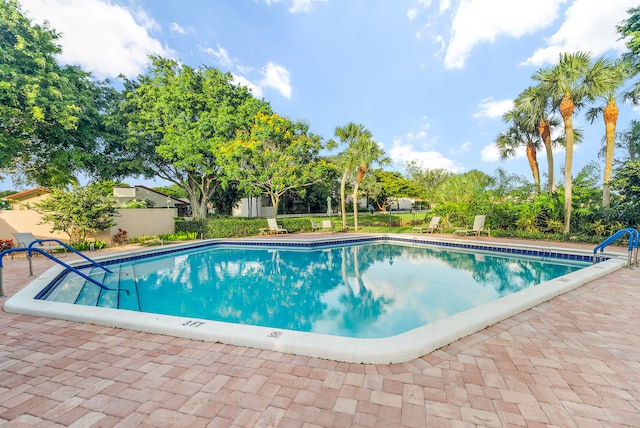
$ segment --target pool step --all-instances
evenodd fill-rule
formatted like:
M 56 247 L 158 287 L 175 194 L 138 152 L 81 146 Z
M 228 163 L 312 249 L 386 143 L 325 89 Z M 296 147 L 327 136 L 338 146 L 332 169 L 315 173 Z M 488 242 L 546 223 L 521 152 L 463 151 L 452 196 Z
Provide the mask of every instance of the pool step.
M 51 301 L 69 303 L 74 303 L 83 289 L 86 280 L 78 275 L 72 274 L 67 274 L 61 281 L 51 292 L 47 298 L 47 300 Z
M 110 290 L 104 289 L 78 275 L 71 273 L 67 274 L 55 288 L 46 300 L 92 306 L 127 309 L 139 311 L 140 309 L 133 266 L 123 266 L 118 270 L 112 273 L 108 273 L 99 268 L 84 268 L 82 272 L 102 284 Z
M 74 303 L 84 305 L 95 306 L 100 296 L 101 288 L 94 284 L 83 279 L 84 282 L 83 287 L 80 291 Z M 89 270 L 83 270 L 88 276 L 100 283 L 104 281 L 106 272 L 104 270 L 97 268 L 92 268 Z
M 127 309 L 136 311 L 140 310 L 139 300 L 138 298 L 135 272 L 133 266 L 129 265 L 122 265 L 119 271 L 119 287 L 120 291 L 118 294 L 119 300 L 118 307 L 121 309 Z

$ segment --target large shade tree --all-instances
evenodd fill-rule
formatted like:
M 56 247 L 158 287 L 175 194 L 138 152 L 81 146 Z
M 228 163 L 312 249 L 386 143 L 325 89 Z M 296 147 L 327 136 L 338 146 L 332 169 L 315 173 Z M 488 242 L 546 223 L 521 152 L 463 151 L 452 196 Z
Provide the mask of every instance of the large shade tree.
M 326 161 L 318 156 L 323 146 L 320 138 L 309 132 L 308 125 L 302 122 L 293 122 L 276 114 L 267 114 L 258 112 L 255 116 L 253 125 L 247 130 L 238 131 L 236 138 L 233 143 L 221 147 L 218 153 L 219 159 L 229 179 L 237 180 L 241 188 L 246 188 L 250 194 L 269 194 L 274 211 L 274 217 L 277 217 L 280 200 L 285 193 L 292 190 L 310 186 L 322 179 L 327 169 Z
M 20 181 L 51 187 L 61 186 L 74 182 L 80 173 L 96 177 L 97 166 L 108 172 L 107 165 L 119 164 L 111 161 L 120 151 L 108 150 L 110 141 L 122 141 L 122 135 L 108 125 L 107 117 L 118 92 L 107 83 L 93 80 L 91 75 L 74 66 L 60 66 L 56 61 L 56 56 L 62 52 L 58 42 L 59 35 L 46 24 L 40 25 L 34 24 L 23 14 L 16 0 L 0 0 L 0 173 L 10 174 Z
M 570 233 L 570 225 L 572 206 L 572 173 L 574 144 L 575 140 L 573 121 L 573 117 L 575 110 L 583 107 L 586 101 L 603 92 L 603 85 L 606 81 L 604 77 L 604 71 L 606 67 L 606 62 L 602 57 L 593 62 L 589 53 L 581 52 L 561 54 L 557 63 L 549 67 L 541 69 L 532 77 L 543 85 L 543 90 L 551 96 L 553 105 L 558 107 L 563 120 L 566 142 L 564 176 L 565 193 L 564 210 L 564 233 Z
M 257 111 L 271 112 L 266 102 L 254 98 L 246 87 L 234 84 L 232 75 L 210 67 L 193 68 L 158 56 L 152 56 L 147 74 L 139 76 L 138 82 L 128 82 L 127 94 L 129 102 L 126 109 L 129 119 L 130 149 L 137 152 L 147 168 L 153 171 L 155 175 L 176 184 L 187 192 L 195 218 L 204 218 L 207 214 L 207 203 L 228 179 L 218 161 L 218 154 L 235 141 L 238 132 L 249 131 Z

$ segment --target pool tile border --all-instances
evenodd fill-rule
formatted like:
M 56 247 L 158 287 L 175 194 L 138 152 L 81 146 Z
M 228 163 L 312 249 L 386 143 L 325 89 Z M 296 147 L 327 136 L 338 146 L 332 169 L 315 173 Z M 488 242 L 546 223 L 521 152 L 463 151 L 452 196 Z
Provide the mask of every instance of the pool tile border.
M 518 246 L 510 246 L 485 243 L 468 243 L 457 241 L 438 240 L 425 238 L 410 238 L 397 235 L 372 235 L 365 237 L 357 237 L 338 239 L 330 239 L 326 238 L 310 240 L 273 240 L 261 239 L 249 240 L 245 238 L 240 238 L 236 240 L 222 239 L 205 240 L 200 243 L 176 244 L 170 248 L 160 249 L 153 247 L 147 250 L 141 250 L 130 256 L 121 256 L 104 260 L 96 259 L 106 266 L 119 263 L 137 260 L 189 250 L 200 249 L 215 246 L 243 246 L 313 248 L 347 244 L 385 241 L 437 246 L 512 254 L 588 262 L 593 261 L 593 254 L 571 250 L 555 251 L 543 249 L 522 248 Z M 84 261 L 73 266 L 79 269 L 92 266 Z M 605 255 L 600 255 L 599 260 L 605 261 L 611 257 Z

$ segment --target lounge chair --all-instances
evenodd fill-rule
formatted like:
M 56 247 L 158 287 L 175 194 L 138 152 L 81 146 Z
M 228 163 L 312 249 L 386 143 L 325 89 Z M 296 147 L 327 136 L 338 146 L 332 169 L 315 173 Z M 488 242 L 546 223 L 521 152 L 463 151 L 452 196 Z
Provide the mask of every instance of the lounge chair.
M 311 220 L 310 219 L 311 223 L 312 232 L 314 232 L 322 229 L 322 225 L 315 222 L 315 220 Z
M 278 234 L 282 233 L 284 234 L 288 233 L 288 230 L 280 227 L 277 223 L 275 218 L 268 218 L 267 220 L 268 222 L 269 230 L 271 234 Z
M 333 232 L 333 224 L 331 220 L 323 220 L 322 223 L 322 230 L 324 233 L 328 233 Z
M 17 243 L 17 247 L 22 248 L 28 248 L 31 243 L 38 240 L 33 234 L 29 232 L 15 232 L 13 234 Z M 59 245 L 46 245 L 43 243 L 41 243 L 31 246 L 48 252 L 58 251 L 62 251 L 66 256 L 67 252 L 67 248 L 63 246 Z
M 487 233 L 487 236 L 490 237 L 490 229 L 484 226 L 486 218 L 486 215 L 476 215 L 474 219 L 474 223 L 472 229 L 459 229 L 454 231 L 455 234 L 464 235 L 476 235 L 478 238 L 482 232 Z
M 440 229 L 440 230 L 442 234 L 442 229 L 440 223 L 441 217 L 439 216 L 433 216 L 430 221 L 429 225 L 424 225 L 413 227 L 413 230 L 423 232 L 428 231 L 426 232 L 433 233 L 436 229 Z

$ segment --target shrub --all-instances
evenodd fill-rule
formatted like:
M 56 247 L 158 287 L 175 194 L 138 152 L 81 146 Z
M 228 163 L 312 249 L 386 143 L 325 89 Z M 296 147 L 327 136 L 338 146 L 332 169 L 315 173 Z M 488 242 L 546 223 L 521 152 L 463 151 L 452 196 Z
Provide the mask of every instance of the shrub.
M 120 206 L 119 208 L 122 209 L 143 209 L 148 208 L 148 205 L 146 201 L 139 200 L 135 199 L 128 201 Z
M 13 248 L 14 244 L 12 239 L 8 239 L 6 240 L 0 239 L 0 251 L 2 251 Z
M 128 235 L 127 231 L 120 228 L 118 228 L 118 233 L 117 233 L 112 237 L 112 241 L 116 246 L 120 246 L 124 245 L 127 241 L 127 235 Z
M 159 239 L 166 241 L 180 241 L 195 240 L 198 238 L 198 234 L 195 232 L 189 232 L 181 231 L 176 233 L 168 234 L 163 234 L 159 235 Z
M 97 250 L 105 248 L 107 245 L 105 241 L 90 241 L 84 240 L 86 241 L 81 241 L 69 243 L 71 247 L 78 251 L 86 251 L 91 250 L 93 245 L 93 249 Z

